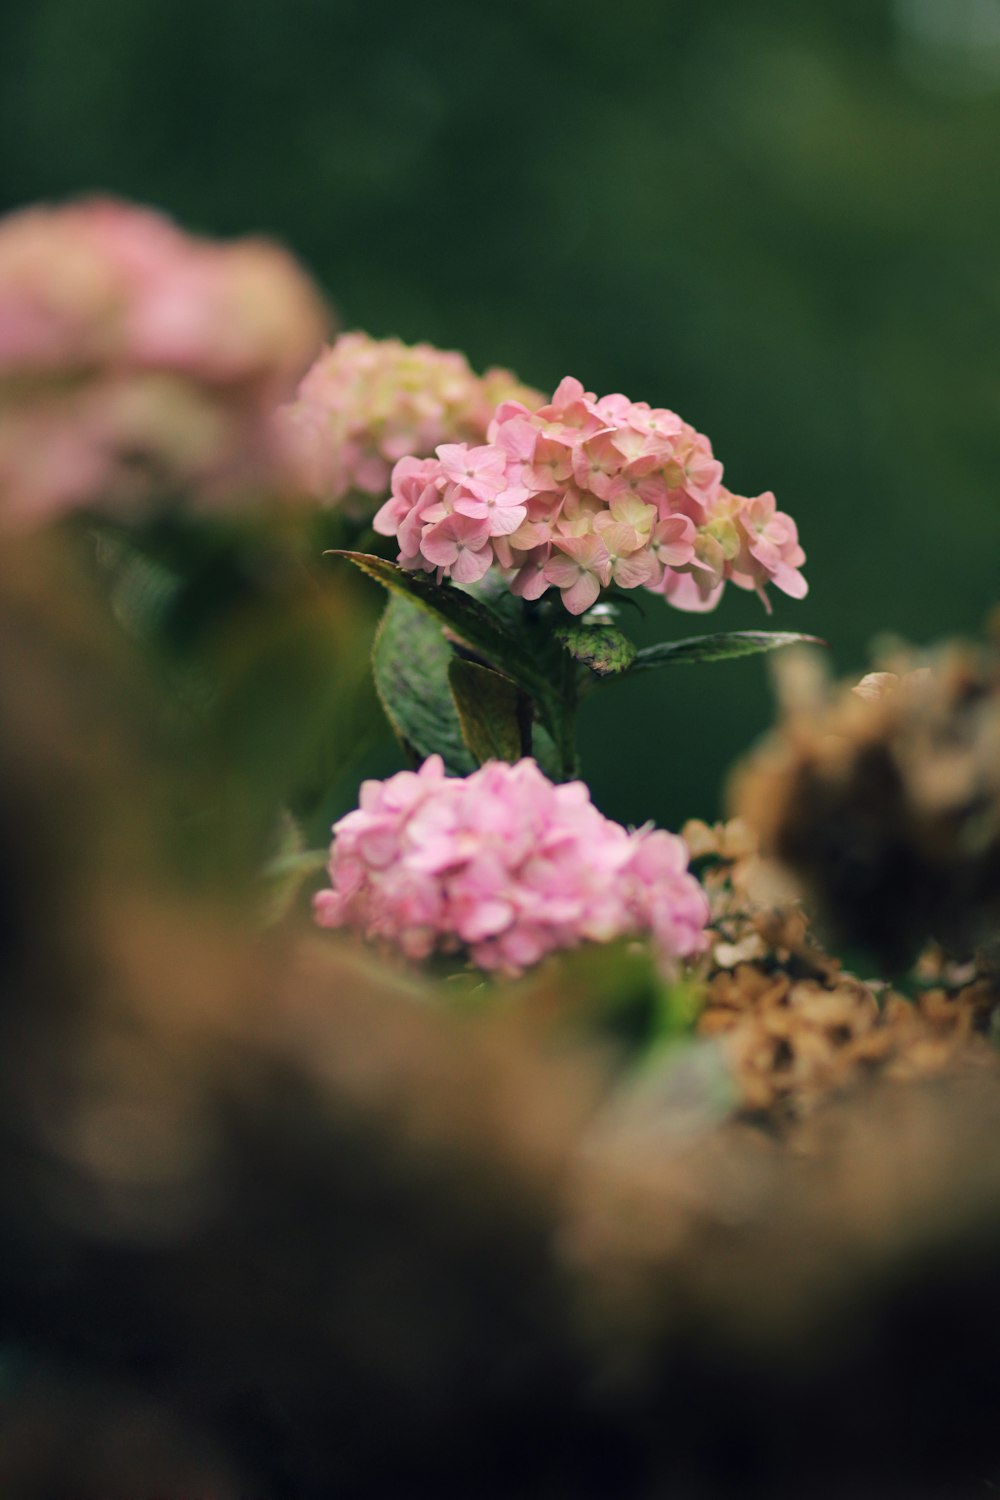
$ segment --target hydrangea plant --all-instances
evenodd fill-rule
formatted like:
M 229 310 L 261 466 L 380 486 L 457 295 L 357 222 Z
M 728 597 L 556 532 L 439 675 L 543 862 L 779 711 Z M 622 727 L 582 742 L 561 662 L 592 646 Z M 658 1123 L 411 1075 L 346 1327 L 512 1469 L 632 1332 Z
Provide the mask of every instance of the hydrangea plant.
M 773 493 L 745 499 L 726 489 L 709 441 L 674 412 L 616 394 L 599 398 L 568 376 L 548 401 L 502 400 L 481 443 L 443 442 L 430 455 L 402 454 L 391 471 L 389 496 L 374 517 L 375 531 L 397 542 L 397 561 L 355 551 L 343 554 L 392 592 L 372 653 L 375 677 L 385 710 L 418 771 L 363 786 L 361 806 L 335 826 L 329 866 L 331 885 L 314 900 L 317 920 L 325 926 L 349 926 L 416 959 L 440 952 L 461 955 L 482 969 L 516 974 L 552 951 L 619 937 L 651 936 L 667 969 L 702 949 L 708 910 L 680 839 L 649 827 L 632 833 L 597 813 L 577 775 L 574 723 L 579 694 L 603 680 L 676 662 L 708 661 L 768 650 L 808 637 L 788 633 L 736 632 L 671 641 L 639 651 L 618 624 L 615 595 L 638 588 L 659 595 L 676 609 L 703 612 L 715 607 L 727 582 L 757 593 L 768 609 L 768 585 L 801 599 L 807 591 L 795 522 L 777 509 Z

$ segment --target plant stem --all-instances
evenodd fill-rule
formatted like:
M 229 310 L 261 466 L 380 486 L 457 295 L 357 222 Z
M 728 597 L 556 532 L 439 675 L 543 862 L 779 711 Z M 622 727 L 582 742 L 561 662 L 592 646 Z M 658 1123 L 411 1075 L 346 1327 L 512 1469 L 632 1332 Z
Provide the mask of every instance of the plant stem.
M 554 737 L 559 758 L 560 773 L 562 780 L 572 780 L 579 772 L 575 735 L 578 688 L 576 662 L 565 652 L 558 700 L 554 705 Z

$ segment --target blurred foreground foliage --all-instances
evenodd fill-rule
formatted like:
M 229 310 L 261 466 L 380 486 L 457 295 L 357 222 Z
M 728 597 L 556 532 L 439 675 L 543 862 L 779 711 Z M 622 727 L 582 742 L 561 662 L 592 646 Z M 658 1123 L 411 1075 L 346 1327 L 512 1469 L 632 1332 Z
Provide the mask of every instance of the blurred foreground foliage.
M 1000 1367 L 998 1089 L 996 1072 L 945 1068 L 931 1083 L 861 1088 L 801 1120 L 761 1128 L 731 1115 L 732 1090 L 715 1041 L 651 1053 L 645 1069 L 621 1072 L 631 1036 L 668 1036 L 691 1021 L 683 991 L 665 990 L 639 956 L 609 948 L 546 967 L 490 1010 L 438 1002 L 442 989 L 289 921 L 262 934 L 243 892 L 177 858 L 177 830 L 211 805 L 210 773 L 191 757 L 134 654 L 87 600 L 78 553 L 11 544 L 0 564 L 0 844 L 5 898 L 0 923 L 0 1327 L 5 1347 L 0 1476 L 18 1497 L 197 1496 L 565 1495 L 764 1494 L 972 1496 L 999 1477 L 995 1417 Z

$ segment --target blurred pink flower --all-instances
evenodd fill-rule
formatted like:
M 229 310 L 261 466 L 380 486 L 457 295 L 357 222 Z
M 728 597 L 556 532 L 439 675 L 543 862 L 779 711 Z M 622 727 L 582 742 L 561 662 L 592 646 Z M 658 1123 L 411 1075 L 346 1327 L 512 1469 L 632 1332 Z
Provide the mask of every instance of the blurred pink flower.
M 328 505 L 343 505 L 358 516 L 371 514 L 370 497 L 382 497 L 388 490 L 393 464 L 407 456 L 426 458 L 442 447 L 450 451 L 444 465 L 458 461 L 453 450 L 465 444 L 482 445 L 495 409 L 503 401 L 516 398 L 537 404 L 541 395 L 519 384 L 510 372 L 493 368 L 480 378 L 472 370 L 463 355 L 424 344 L 409 346 L 395 339 L 375 340 L 360 332 L 342 334 L 330 348 L 325 349 L 302 380 L 295 399 L 282 409 L 278 419 L 285 439 L 292 478 L 303 491 Z
M 193 238 L 153 211 L 109 199 L 89 199 L 59 207 L 31 207 L 0 220 L 0 508 L 6 521 L 35 522 L 77 506 L 132 506 L 188 491 L 200 502 L 215 503 L 251 489 L 274 488 L 282 461 L 272 416 L 322 341 L 329 317 L 314 286 L 286 252 L 263 240 L 224 244 Z

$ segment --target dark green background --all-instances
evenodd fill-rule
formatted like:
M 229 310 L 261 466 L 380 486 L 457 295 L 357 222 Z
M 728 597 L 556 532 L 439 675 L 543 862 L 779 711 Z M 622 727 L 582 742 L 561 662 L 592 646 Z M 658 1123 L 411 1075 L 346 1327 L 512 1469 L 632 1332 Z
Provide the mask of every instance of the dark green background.
M 162 206 L 191 228 L 226 234 L 265 229 L 294 247 L 329 290 L 345 325 L 464 349 L 475 364 L 506 363 L 543 388 L 571 371 L 592 388 L 672 406 L 710 435 L 735 490 L 773 489 L 801 526 L 812 593 L 800 605 L 778 598 L 773 626 L 814 631 L 832 642 L 837 670 L 860 670 L 870 638 L 887 629 L 920 640 L 977 629 L 1000 592 L 998 325 L 1000 321 L 1000 66 L 991 0 L 715 0 L 699 4 L 578 3 L 495 7 L 259 0 L 10 0 L 0 11 L 0 198 L 4 206 L 101 187 Z M 771 718 L 765 665 L 752 661 L 643 678 L 598 698 L 584 719 L 584 764 L 603 808 L 626 821 L 713 812 L 724 769 Z M 736 592 L 709 622 L 732 629 L 766 624 L 755 598 Z M 651 600 L 645 639 L 704 628 Z

